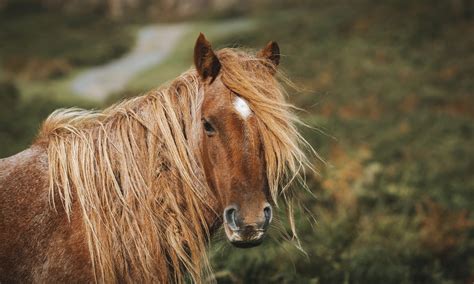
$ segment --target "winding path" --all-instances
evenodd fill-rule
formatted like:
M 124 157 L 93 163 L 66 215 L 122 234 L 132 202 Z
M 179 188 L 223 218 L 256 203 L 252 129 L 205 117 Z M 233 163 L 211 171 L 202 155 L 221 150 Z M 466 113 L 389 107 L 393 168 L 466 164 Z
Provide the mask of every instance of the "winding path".
M 87 98 L 97 100 L 105 99 L 110 94 L 122 90 L 133 77 L 140 72 L 162 62 L 170 54 L 177 43 L 187 30 L 187 25 L 183 24 L 172 24 L 168 25 L 159 25 L 145 26 L 139 30 L 136 45 L 131 51 L 122 57 L 100 66 L 94 67 L 78 75 L 72 82 L 71 87 L 74 93 Z

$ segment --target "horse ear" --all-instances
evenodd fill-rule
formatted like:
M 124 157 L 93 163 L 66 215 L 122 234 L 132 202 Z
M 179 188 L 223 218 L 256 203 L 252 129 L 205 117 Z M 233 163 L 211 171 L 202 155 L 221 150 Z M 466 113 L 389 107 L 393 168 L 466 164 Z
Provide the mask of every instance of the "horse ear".
M 221 65 L 217 57 L 213 51 L 210 44 L 201 32 L 196 41 L 194 49 L 194 62 L 196 69 L 203 80 L 208 79 L 206 78 L 211 77 L 211 84 L 217 76 L 220 70 Z
M 271 41 L 265 46 L 266 47 L 257 53 L 257 57 L 263 58 L 269 60 L 276 68 L 279 64 L 280 60 L 280 51 L 279 47 L 277 43 L 273 41 Z

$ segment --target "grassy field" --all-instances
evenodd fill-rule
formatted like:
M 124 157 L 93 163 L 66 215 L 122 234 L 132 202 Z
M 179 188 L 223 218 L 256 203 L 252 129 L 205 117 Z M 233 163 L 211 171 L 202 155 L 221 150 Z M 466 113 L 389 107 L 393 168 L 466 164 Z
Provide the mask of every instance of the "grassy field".
M 294 81 L 307 90 L 291 95 L 290 100 L 306 110 L 301 115 L 307 123 L 322 130 L 327 135 L 304 128 L 305 135 L 327 161 L 326 167 L 320 163 L 321 176 L 309 176 L 308 181 L 317 198 L 303 197 L 303 205 L 310 210 L 317 220 L 314 225 L 306 220 L 308 214 L 300 212 L 299 221 L 300 234 L 307 256 L 285 243 L 274 243 L 243 253 L 229 248 L 215 252 L 216 267 L 224 279 L 244 282 L 337 283 L 459 283 L 472 281 L 474 268 L 473 208 L 474 204 L 474 97 L 474 53 L 474 37 L 464 35 L 473 34 L 473 22 L 453 12 L 448 4 L 429 5 L 425 2 L 411 3 L 407 1 L 379 4 L 358 0 L 359 5 L 342 1 L 334 2 L 325 1 L 318 5 L 312 4 L 296 8 L 284 7 L 279 11 L 268 11 L 258 15 L 259 29 L 245 35 L 230 35 L 219 42 L 232 44 L 237 37 L 244 46 L 262 46 L 266 40 L 276 39 L 281 43 L 283 67 Z
M 320 167 L 322 175 L 309 177 L 309 181 L 317 199 L 306 197 L 303 204 L 316 216 L 317 223 L 312 227 L 300 216 L 300 233 L 307 256 L 282 244 L 276 244 L 243 254 L 232 250 L 217 253 L 216 266 L 237 278 L 245 275 L 244 281 L 314 283 L 451 283 L 472 281 L 474 268 L 473 209 L 474 177 L 474 119 L 473 79 L 474 71 L 474 38 L 461 35 L 473 34 L 472 22 L 452 13 L 448 4 L 444 7 L 403 2 L 384 5 L 364 2 L 359 5 L 327 2 L 296 8 L 289 8 L 259 16 L 260 28 L 247 35 L 230 35 L 221 42 L 231 42 L 238 38 L 240 43 L 250 46 L 261 46 L 265 40 L 275 39 L 281 42 L 283 66 L 297 83 L 309 90 L 294 95 L 290 99 L 308 112 L 301 114 L 307 123 L 324 131 L 327 135 L 305 129 L 305 134 L 329 164 Z
M 474 53 L 473 20 L 447 2 L 411 1 L 362 1 L 297 1 L 301 5 L 285 4 L 263 6 L 239 20 L 209 19 L 194 25 L 170 59 L 138 76 L 123 93 L 114 95 L 108 102 L 144 91 L 174 77 L 191 65 L 192 44 L 198 31 L 204 31 L 216 47 L 241 45 L 258 48 L 270 40 L 279 41 L 282 52 L 282 68 L 302 90 L 290 90 L 289 100 L 306 111 L 299 113 L 305 122 L 320 130 L 302 129 L 304 135 L 327 162 L 313 160 L 321 174 L 308 173 L 308 185 L 317 198 L 301 193 L 301 203 L 310 213 L 298 209 L 297 222 L 304 254 L 290 242 L 282 240 L 275 235 L 260 247 L 250 250 L 238 250 L 219 240 L 212 241 L 212 261 L 219 283 L 471 283 L 474 278 L 474 174 Z M 56 107 L 74 105 L 93 107 L 92 103 L 70 98 L 65 87 L 74 74 L 88 66 L 104 62 L 125 52 L 130 46 L 138 22 L 113 24 L 103 20 L 91 21 L 89 25 L 74 24 L 74 19 L 56 19 L 53 26 L 59 30 L 44 37 L 31 33 L 32 26 L 47 21 L 1 18 L 0 41 L 9 43 L 0 47 L 3 81 L 0 85 L 0 155 L 5 156 L 26 146 L 32 138 L 40 120 Z M 40 79 L 31 76 L 26 63 L 15 64 L 16 57 L 63 60 L 69 67 Z M 86 43 L 104 47 L 88 50 Z M 103 33 L 114 34 L 112 38 L 104 37 Z M 87 32 L 97 25 L 96 33 Z

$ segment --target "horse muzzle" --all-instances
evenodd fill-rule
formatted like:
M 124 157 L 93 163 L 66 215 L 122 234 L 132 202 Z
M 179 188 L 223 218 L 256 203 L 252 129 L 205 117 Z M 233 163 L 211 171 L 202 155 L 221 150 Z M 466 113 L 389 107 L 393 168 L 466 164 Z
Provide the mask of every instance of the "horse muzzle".
M 241 248 L 247 248 L 257 246 L 261 244 L 266 234 L 267 229 L 272 219 L 272 210 L 270 205 L 266 203 L 264 208 L 262 214 L 257 214 L 257 218 L 249 222 L 244 221 L 249 218 L 243 218 L 240 213 L 240 212 L 236 206 L 229 206 L 224 211 L 224 228 L 228 239 L 232 245 Z

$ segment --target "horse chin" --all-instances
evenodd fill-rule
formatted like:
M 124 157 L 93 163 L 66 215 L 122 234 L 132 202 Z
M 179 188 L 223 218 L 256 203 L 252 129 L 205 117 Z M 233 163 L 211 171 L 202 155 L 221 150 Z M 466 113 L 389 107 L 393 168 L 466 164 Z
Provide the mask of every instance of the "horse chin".
M 231 241 L 231 244 L 236 247 L 239 248 L 250 248 L 258 246 L 263 242 L 263 238 L 262 238 L 258 240 L 246 241 Z

